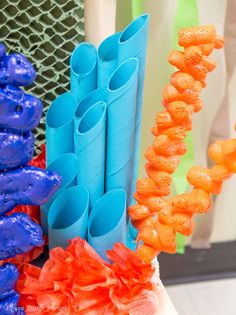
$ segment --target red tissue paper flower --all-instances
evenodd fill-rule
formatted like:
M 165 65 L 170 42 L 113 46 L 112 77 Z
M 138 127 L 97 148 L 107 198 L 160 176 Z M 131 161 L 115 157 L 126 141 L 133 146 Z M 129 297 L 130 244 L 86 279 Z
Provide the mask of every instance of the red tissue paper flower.
M 27 263 L 35 259 L 40 256 L 43 252 L 43 246 L 39 246 L 41 247 L 34 247 L 31 251 L 17 256 L 4 261 L 0 261 L 0 265 L 6 262 L 9 262 L 14 264 L 20 267 L 22 264 Z M 40 224 L 40 206 L 20 205 L 16 207 L 10 212 L 6 215 L 10 215 L 16 212 L 23 212 L 29 215 L 30 218 L 37 223 Z M 41 145 L 41 153 L 36 157 L 31 160 L 29 164 L 30 165 L 44 169 L 45 169 L 46 165 L 45 164 L 45 145 Z M 46 243 L 46 238 L 45 241 Z
M 41 169 L 45 169 L 46 167 L 46 149 L 45 144 L 42 144 L 40 148 L 41 149 L 41 153 L 39 154 L 29 162 L 29 165 L 41 168 Z
M 70 245 L 65 250 L 59 247 L 51 250 L 49 259 L 44 265 L 42 269 L 32 265 L 26 264 L 22 267 L 20 276 L 17 285 L 17 289 L 21 296 L 20 301 L 20 306 L 25 308 L 26 314 L 42 315 L 74 315 L 79 314 L 83 315 L 126 314 L 156 314 L 157 310 L 157 298 L 156 285 L 151 281 L 155 270 L 152 264 L 144 263 L 134 252 L 127 248 L 122 244 L 115 244 L 114 248 L 108 252 L 107 256 L 112 263 L 105 262 L 92 248 L 87 242 L 78 237 L 70 241 Z

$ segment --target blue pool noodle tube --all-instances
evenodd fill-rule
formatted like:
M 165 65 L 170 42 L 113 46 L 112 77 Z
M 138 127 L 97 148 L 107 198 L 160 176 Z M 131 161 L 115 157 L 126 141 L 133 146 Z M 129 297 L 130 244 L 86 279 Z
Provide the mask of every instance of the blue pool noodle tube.
M 138 174 L 138 169 L 140 149 L 141 126 L 142 118 L 142 106 L 143 102 L 144 82 L 145 75 L 146 57 L 148 34 L 149 14 L 145 14 L 140 16 L 136 19 L 129 25 L 126 28 L 122 33 L 119 39 L 118 45 L 119 49 L 119 62 L 131 57 L 136 57 L 139 62 L 138 84 L 137 93 L 137 108 L 136 112 L 135 135 L 135 143 L 134 160 L 132 172 L 133 176 L 132 177 L 131 196 L 135 191 L 135 186 Z
M 59 246 L 65 249 L 69 244 L 69 240 L 79 236 L 82 238 L 86 238 L 86 234 L 88 221 L 89 197 L 88 190 L 83 186 L 76 185 L 65 189 L 62 193 L 58 195 L 51 205 L 48 215 L 49 237 L 49 249 L 51 249 Z
M 51 205 L 54 200 L 62 191 L 71 186 L 72 186 L 76 185 L 77 181 L 78 167 L 78 161 L 76 155 L 73 153 L 68 153 L 61 156 L 56 160 L 51 163 L 46 169 L 52 171 L 54 171 L 61 176 L 62 180 L 62 182 L 60 188 L 47 203 L 42 206 L 41 207 L 41 225 L 45 234 L 48 234 L 48 212 Z
M 98 60 L 96 48 L 92 44 L 85 42 L 83 42 L 76 47 L 73 52 L 70 61 L 70 91 L 75 97 L 78 103 L 90 92 L 96 89 L 97 85 L 97 60 Z
M 120 37 L 121 33 L 116 33 L 106 38 L 100 45 L 98 49 L 98 56 L 97 83 L 97 87 L 101 87 L 106 86 L 109 79 L 111 75 L 114 71 L 119 65 L 118 46 L 118 41 Z
M 106 255 L 106 250 L 112 249 L 115 243 L 120 242 L 125 244 L 126 240 L 126 192 L 122 189 L 114 189 L 105 194 L 101 199 L 99 199 L 93 208 L 89 217 L 88 228 L 88 242 L 97 252 L 103 259 L 107 260 Z
M 105 159 L 106 137 L 106 103 L 102 101 L 96 103 L 86 111 L 82 117 L 78 122 L 77 127 L 75 130 L 74 138 L 75 144 L 75 153 L 78 159 L 78 174 L 77 183 L 84 186 L 88 189 L 90 197 L 90 207 L 93 207 L 97 200 L 104 194 L 105 180 Z
M 62 155 L 66 153 L 74 153 L 74 144 L 73 140 L 74 130 L 74 117 L 77 104 L 76 100 L 71 93 L 66 92 L 57 97 L 52 103 L 47 112 L 46 117 L 46 165 L 50 165 L 51 163 Z
M 102 101 L 107 102 L 108 91 L 107 90 L 104 86 L 103 88 L 99 88 L 94 90 L 85 96 L 78 105 L 75 112 L 74 123 L 74 128 L 75 132 L 78 126 L 79 122 L 85 113 L 90 108 L 96 103 Z
M 148 32 L 149 17 L 148 13 L 140 16 L 129 24 L 122 32 L 112 35 L 102 42 L 98 50 L 98 86 L 103 86 L 109 78 L 109 77 L 119 64 L 132 57 L 138 58 L 139 64 L 138 83 L 137 94 L 137 104 L 135 128 L 135 141 L 134 160 L 132 168 L 132 183 L 131 194 L 133 194 L 135 190 L 135 183 L 137 178 L 140 146 L 140 137 L 142 113 L 143 92 L 144 84 L 145 68 L 146 52 Z
M 120 65 L 111 76 L 107 86 L 108 92 L 107 121 L 106 160 L 106 191 L 116 188 L 123 188 L 126 192 L 126 193 L 129 198 L 129 191 L 131 183 L 133 154 L 134 150 L 134 133 L 136 110 L 137 80 L 138 74 L 138 63 L 137 59 L 131 58 Z

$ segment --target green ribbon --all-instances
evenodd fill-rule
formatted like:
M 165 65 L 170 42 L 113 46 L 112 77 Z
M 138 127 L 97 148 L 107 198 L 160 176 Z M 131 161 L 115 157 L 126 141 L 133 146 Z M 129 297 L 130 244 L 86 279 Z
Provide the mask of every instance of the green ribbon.
M 178 31 L 182 28 L 190 27 L 199 25 L 199 21 L 197 1 L 195 0 L 178 0 L 177 9 L 174 24 L 174 36 L 173 40 L 175 49 L 180 49 L 178 42 Z M 176 193 L 180 194 L 184 193 L 187 189 L 188 183 L 186 179 L 186 175 L 188 171 L 194 164 L 194 150 L 192 137 L 192 133 L 188 133 L 190 134 L 186 137 L 186 142 L 188 149 L 187 153 L 181 158 L 181 162 L 173 178 Z M 185 254 L 185 237 L 177 232 L 177 253 L 181 254 Z
M 143 14 L 145 10 L 144 7 L 144 0 L 132 0 L 132 18 L 134 19 Z
M 118 32 L 123 31 L 123 30 L 132 20 L 132 9 L 131 0 L 119 0 L 118 2 L 117 0 L 116 13 L 116 32 Z
M 119 0 L 118 2 L 117 0 L 116 19 L 116 30 L 117 32 L 121 31 L 134 19 L 141 15 L 145 12 L 144 1 L 145 0 Z

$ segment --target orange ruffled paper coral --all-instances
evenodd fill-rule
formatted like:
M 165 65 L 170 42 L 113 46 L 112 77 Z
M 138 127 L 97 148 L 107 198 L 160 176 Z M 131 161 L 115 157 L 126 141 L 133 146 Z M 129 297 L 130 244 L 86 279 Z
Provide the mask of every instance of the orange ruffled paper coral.
M 206 85 L 206 75 L 215 68 L 216 64 L 209 56 L 214 48 L 219 49 L 223 47 L 224 41 L 222 37 L 217 36 L 214 25 L 208 25 L 179 30 L 179 45 L 184 47 L 184 51 L 174 50 L 169 57 L 169 63 L 179 69 L 171 76 L 170 83 L 163 90 L 163 103 L 166 109 L 156 115 L 156 126 L 151 130 L 155 137 L 153 144 L 145 153 L 145 158 L 147 159 L 146 170 L 148 177 L 137 181 L 135 197 L 137 204 L 129 208 L 129 215 L 133 224 L 138 230 L 138 245 L 141 240 L 142 245 L 137 247 L 137 253 L 144 261 L 149 262 L 162 251 L 172 253 L 176 253 L 176 231 L 186 236 L 192 233 L 194 225 L 192 218 L 194 213 L 203 213 L 209 209 L 211 202 L 211 193 L 218 194 L 221 190 L 222 182 L 231 176 L 233 159 L 235 155 L 235 148 L 231 142 L 227 144 L 228 151 L 224 148 L 226 143 L 221 143 L 222 147 L 217 147 L 215 143 L 210 149 L 213 157 L 220 150 L 218 159 L 212 158 L 218 164 L 209 170 L 204 168 L 195 167 L 190 170 L 187 176 L 189 183 L 195 187 L 192 192 L 176 196 L 168 200 L 164 198 L 170 194 L 171 176 L 179 165 L 181 155 L 186 153 L 187 148 L 184 142 L 187 133 L 192 127 L 192 116 L 194 112 L 198 112 L 202 107 L 202 102 L 199 97 L 200 92 Z
M 21 294 L 20 305 L 25 308 L 27 314 L 42 314 L 46 315 L 61 314 L 69 315 L 80 314 L 92 315 L 107 314 L 155 314 L 158 307 L 156 290 L 156 286 L 152 283 L 152 279 L 154 272 L 154 267 L 150 264 L 145 263 L 133 252 L 122 244 L 116 244 L 112 250 L 108 251 L 107 256 L 112 263 L 105 262 L 90 246 L 86 241 L 78 238 L 71 241 L 67 249 L 57 248 L 51 250 L 49 259 L 44 265 L 42 269 L 28 264 L 24 265 L 17 286 L 17 290 Z
M 43 252 L 43 246 L 39 246 L 41 247 L 34 247 L 31 251 L 17 256 L 4 261 L 0 261 L 0 265 L 6 262 L 9 262 L 14 264 L 19 267 L 23 264 L 27 263 L 34 260 L 35 259 L 40 256 Z M 40 224 L 40 207 L 36 206 L 22 205 L 16 207 L 10 212 L 6 215 L 11 215 L 12 213 L 19 212 L 23 212 L 29 215 L 30 218 L 37 223 Z M 45 169 L 46 165 L 45 164 L 45 145 L 41 145 L 41 152 L 37 157 L 33 158 L 31 162 L 29 164 L 33 166 Z M 47 243 L 46 237 L 45 239 L 45 243 Z

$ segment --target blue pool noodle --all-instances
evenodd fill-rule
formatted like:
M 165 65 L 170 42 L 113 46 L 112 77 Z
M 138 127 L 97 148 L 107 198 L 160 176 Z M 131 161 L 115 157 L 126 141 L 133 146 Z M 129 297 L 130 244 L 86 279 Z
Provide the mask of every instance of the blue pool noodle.
M 55 99 L 50 106 L 46 115 L 46 164 L 48 165 L 65 153 L 74 153 L 74 144 L 73 140 L 74 128 L 74 116 L 77 105 L 76 99 L 71 94 L 67 92 L 62 94 Z
M 105 168 L 105 159 L 106 137 L 106 103 L 101 101 L 96 103 L 86 111 L 78 123 L 75 129 L 74 142 L 75 140 L 75 153 L 78 159 L 78 174 L 77 183 L 80 185 L 84 185 L 88 189 L 90 197 L 90 207 L 93 207 L 97 200 L 104 194 Z
M 137 108 L 136 112 L 135 135 L 135 142 L 134 159 L 132 171 L 133 177 L 132 175 L 131 196 L 131 201 L 134 191 L 135 193 L 135 187 L 138 174 L 139 155 L 140 147 L 141 126 L 142 118 L 142 109 L 143 99 L 144 83 L 145 73 L 147 44 L 148 34 L 149 14 L 145 14 L 140 16 L 129 25 L 126 28 L 122 33 L 119 39 L 119 62 L 131 57 L 136 57 L 139 62 L 138 84 L 137 93 Z
M 70 61 L 70 90 L 77 100 L 77 104 L 90 92 L 97 88 L 97 60 L 98 60 L 96 48 L 92 44 L 85 42 L 83 42 L 76 47 L 73 52 Z
M 103 259 L 107 260 L 106 255 L 106 250 L 112 249 L 115 243 L 120 242 L 125 244 L 126 240 L 126 192 L 122 189 L 114 189 L 105 194 L 101 199 L 99 199 L 93 208 L 90 215 L 88 225 L 88 241 L 89 243 Z
M 78 105 L 75 112 L 75 118 L 76 120 L 80 120 L 87 110 L 91 107 L 96 103 L 100 101 L 104 101 L 105 102 L 107 101 L 108 93 L 107 89 L 104 86 L 103 88 L 99 88 L 94 90 L 85 96 Z
M 101 87 L 106 86 L 109 79 L 111 75 L 114 71 L 119 65 L 118 46 L 118 41 L 120 37 L 121 33 L 116 33 L 106 38 L 101 44 L 98 49 L 98 57 L 97 78 L 97 87 Z
M 98 85 L 99 87 L 103 86 L 117 66 L 121 63 L 130 58 L 133 57 L 137 58 L 139 62 L 138 85 L 137 92 L 137 107 L 135 121 L 135 138 L 134 159 L 132 169 L 132 176 L 131 195 L 133 195 L 138 172 L 139 153 L 140 147 L 140 136 L 142 112 L 143 92 L 145 69 L 146 52 L 148 31 L 149 15 L 145 14 L 140 16 L 129 24 L 122 32 L 112 35 L 102 42 L 98 50 Z
M 59 246 L 65 249 L 69 244 L 69 240 L 70 240 L 78 236 L 82 238 L 86 238 L 86 234 L 88 221 L 89 197 L 88 190 L 83 186 L 73 186 L 66 189 L 60 194 L 56 198 L 51 205 L 48 215 L 49 237 L 49 249 Z
M 134 133 L 136 109 L 137 81 L 138 73 L 138 62 L 136 58 L 131 58 L 120 65 L 111 76 L 107 86 L 108 92 L 107 121 L 107 137 L 106 160 L 106 192 L 114 188 L 124 188 L 128 197 L 131 183 L 133 154 L 134 150 Z
M 61 187 L 60 188 L 52 197 L 47 203 L 42 206 L 41 207 L 41 225 L 45 234 L 48 234 L 48 212 L 51 205 L 54 200 L 62 191 L 71 186 L 76 185 L 77 180 L 78 166 L 78 161 L 76 155 L 72 153 L 68 153 L 61 156 L 56 160 L 51 163 L 47 168 L 47 170 L 54 171 L 60 175 L 62 179 Z

